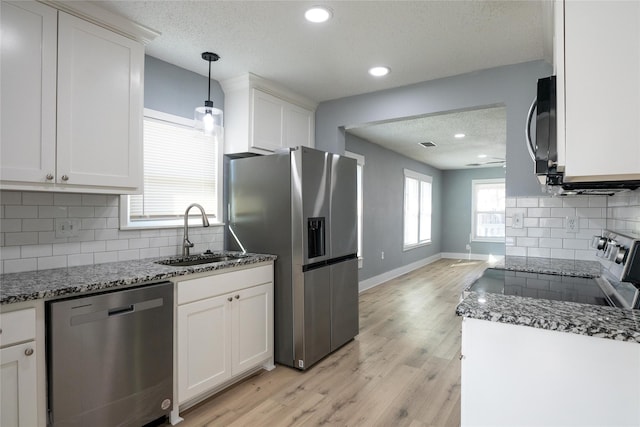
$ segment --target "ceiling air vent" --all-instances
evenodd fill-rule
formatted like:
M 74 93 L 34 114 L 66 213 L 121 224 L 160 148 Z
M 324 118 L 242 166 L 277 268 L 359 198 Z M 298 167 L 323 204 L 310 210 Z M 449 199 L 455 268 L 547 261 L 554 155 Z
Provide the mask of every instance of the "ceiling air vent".
M 432 147 L 436 147 L 436 144 L 434 142 L 430 141 L 425 141 L 427 142 L 420 142 L 419 144 L 424 147 L 427 148 Z

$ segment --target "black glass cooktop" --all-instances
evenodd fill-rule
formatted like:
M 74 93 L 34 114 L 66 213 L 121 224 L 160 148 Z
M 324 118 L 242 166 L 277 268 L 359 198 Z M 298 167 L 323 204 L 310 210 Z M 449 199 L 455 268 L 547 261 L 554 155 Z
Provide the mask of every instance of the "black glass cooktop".
M 604 293 L 594 278 L 590 278 L 515 271 L 489 268 L 468 289 L 469 291 L 501 294 L 573 302 L 606 306 L 610 305 Z

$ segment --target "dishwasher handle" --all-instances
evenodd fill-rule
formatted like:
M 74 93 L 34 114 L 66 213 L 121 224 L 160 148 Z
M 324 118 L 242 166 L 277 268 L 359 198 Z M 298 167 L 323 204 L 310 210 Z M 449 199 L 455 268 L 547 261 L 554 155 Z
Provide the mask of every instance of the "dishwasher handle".
M 108 311 L 108 316 L 114 316 L 116 315 L 123 314 L 134 311 L 134 305 L 132 304 L 127 306 L 110 309 Z

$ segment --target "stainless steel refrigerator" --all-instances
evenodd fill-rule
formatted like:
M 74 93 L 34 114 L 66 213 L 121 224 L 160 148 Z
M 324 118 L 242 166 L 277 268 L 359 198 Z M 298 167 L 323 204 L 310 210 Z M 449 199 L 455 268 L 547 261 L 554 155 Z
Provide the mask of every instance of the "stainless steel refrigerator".
M 306 369 L 358 335 L 357 203 L 356 198 L 356 161 L 349 158 L 305 147 L 281 151 L 271 155 L 234 159 L 229 161 L 228 214 L 228 245 L 231 249 L 276 254 L 274 288 L 275 362 L 300 369 Z

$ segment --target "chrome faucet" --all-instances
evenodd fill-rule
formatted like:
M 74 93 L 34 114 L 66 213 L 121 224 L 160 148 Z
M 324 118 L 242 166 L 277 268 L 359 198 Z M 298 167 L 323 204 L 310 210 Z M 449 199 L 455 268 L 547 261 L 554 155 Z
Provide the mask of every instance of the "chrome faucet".
M 192 203 L 194 204 L 189 205 L 186 210 L 184 216 L 184 233 L 182 249 L 182 256 L 188 256 L 190 248 L 195 245 L 189 241 L 188 232 L 188 214 L 189 210 L 193 207 L 197 207 L 201 212 L 203 224 L 203 227 L 209 227 L 209 222 L 206 214 L 203 207 L 196 203 Z

